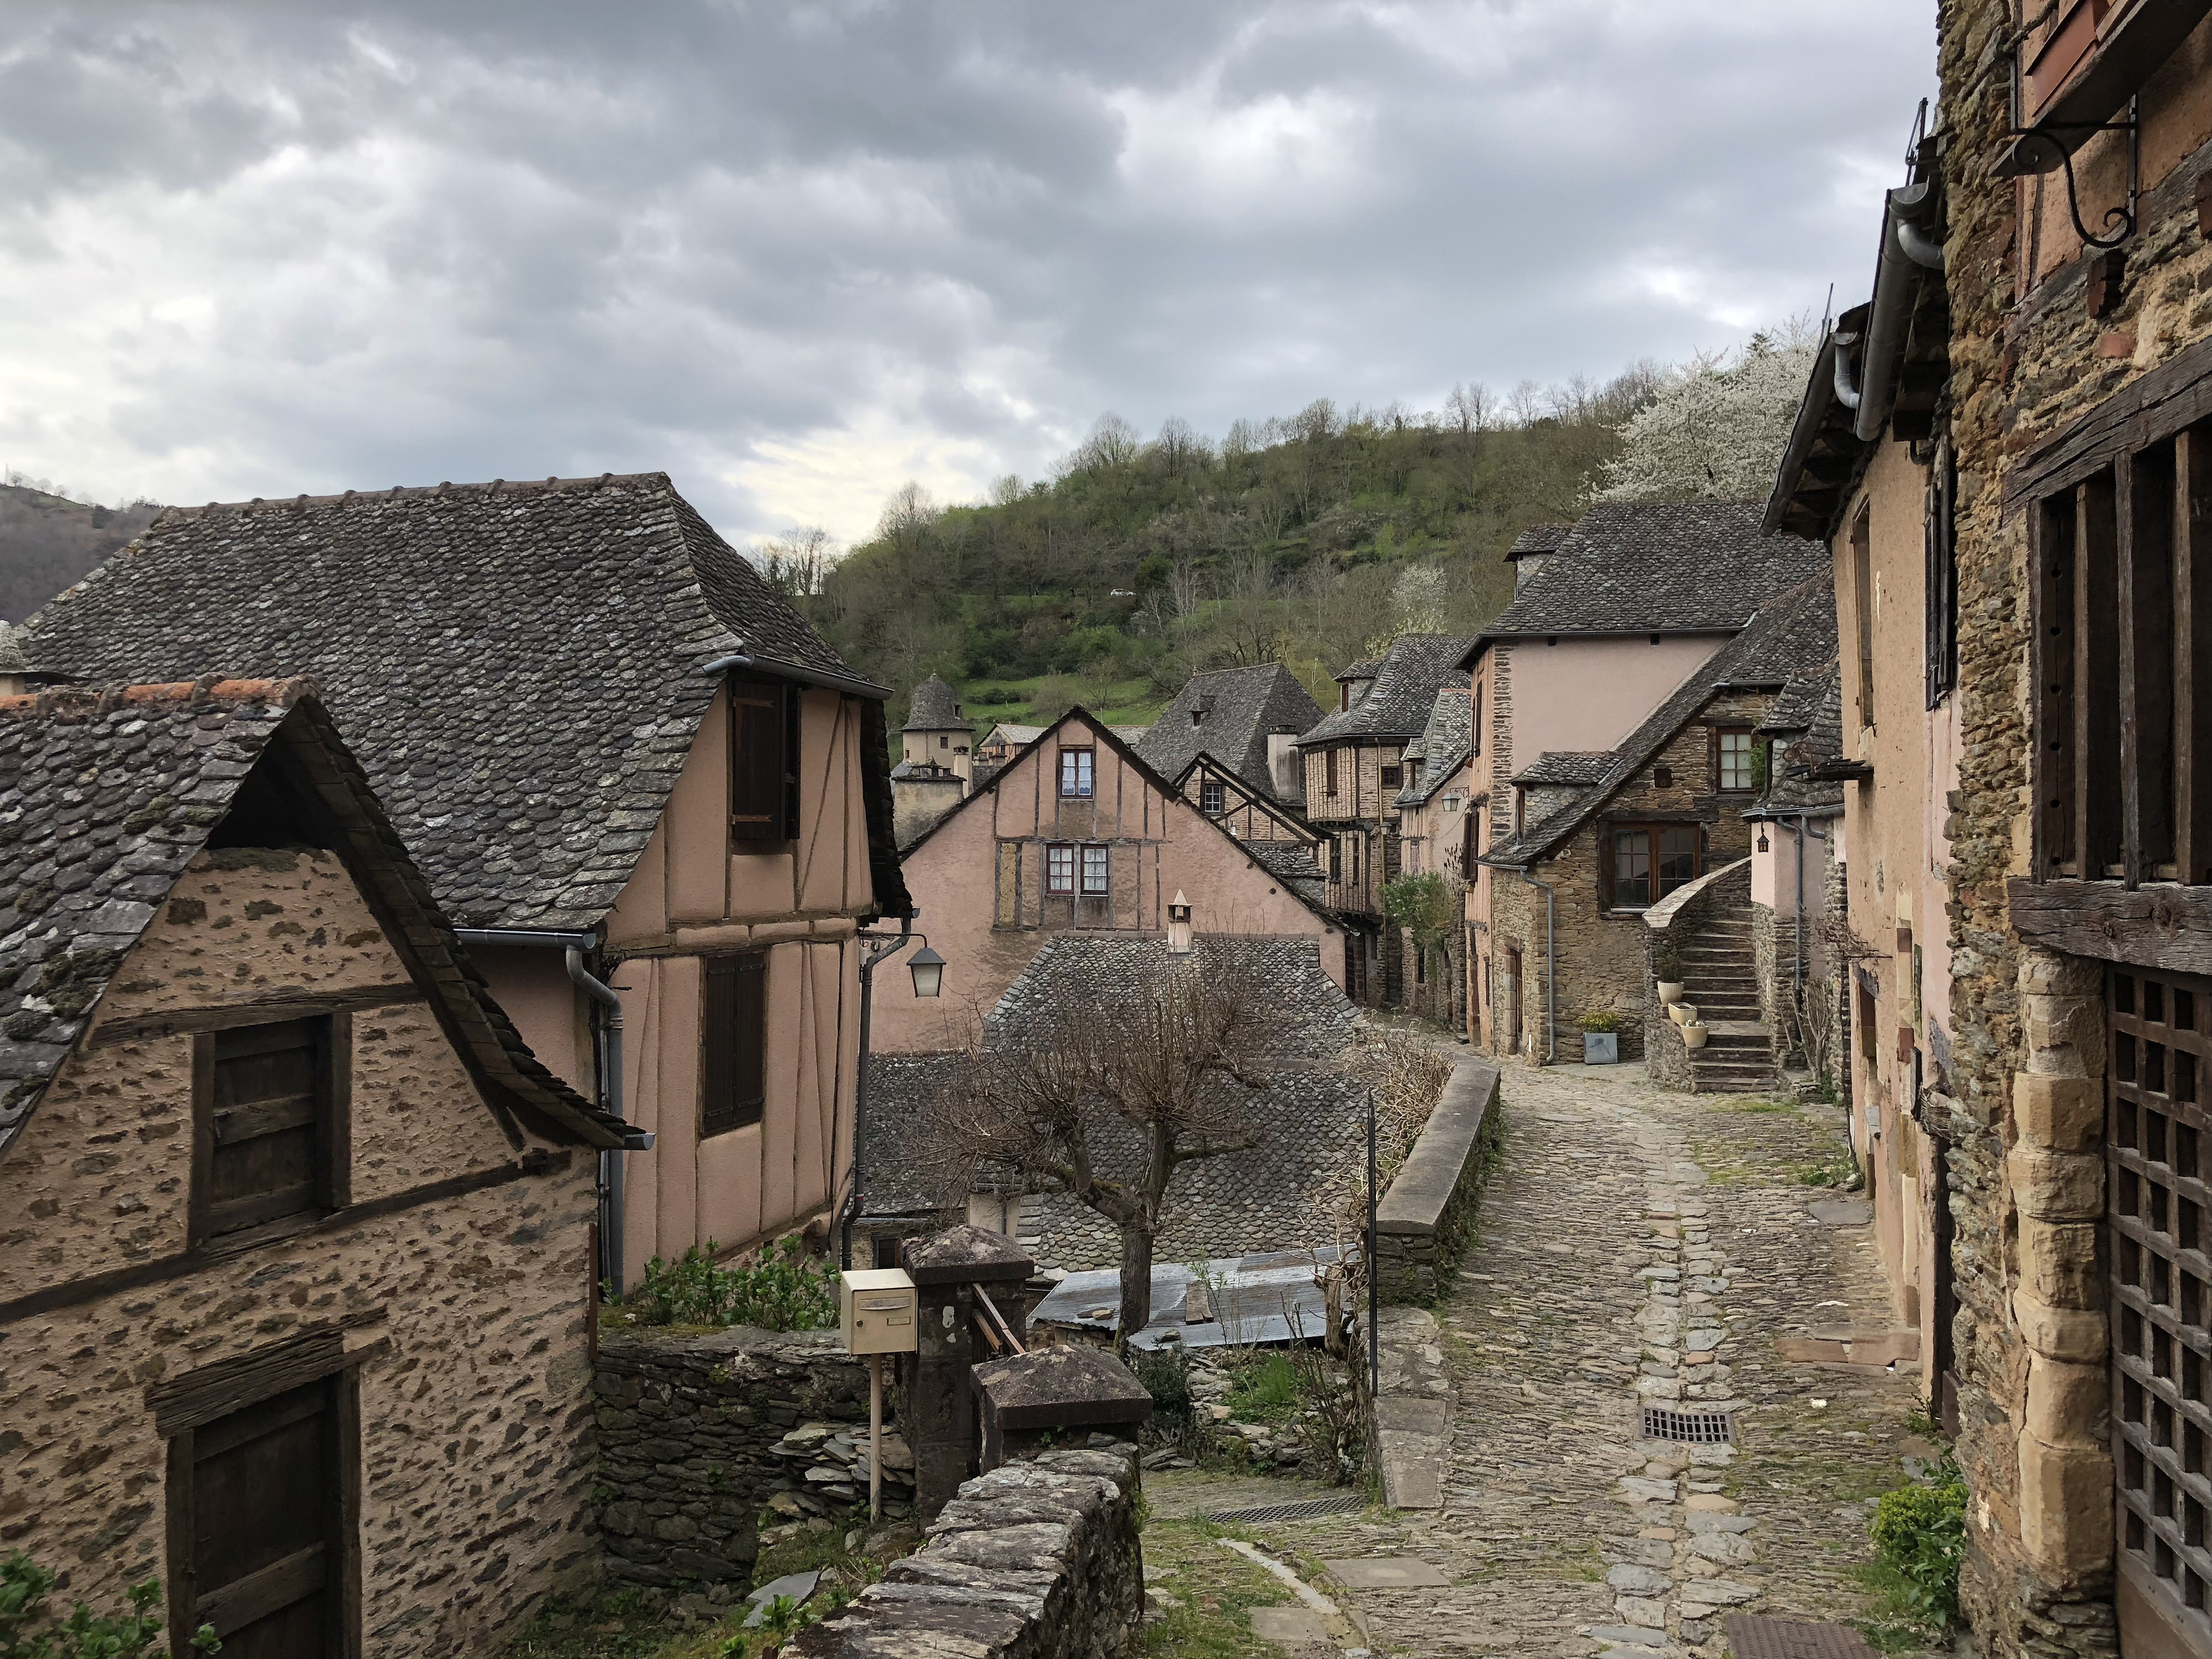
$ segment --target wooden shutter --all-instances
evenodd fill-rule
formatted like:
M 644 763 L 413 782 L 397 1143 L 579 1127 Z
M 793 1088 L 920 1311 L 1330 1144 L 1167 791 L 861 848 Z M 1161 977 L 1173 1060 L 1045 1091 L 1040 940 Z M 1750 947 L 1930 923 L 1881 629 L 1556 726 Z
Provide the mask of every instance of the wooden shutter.
M 176 1651 L 202 1622 L 214 1626 L 226 1659 L 341 1659 L 351 1648 L 345 1626 L 347 1540 L 343 1497 L 349 1484 L 341 1396 L 349 1379 L 335 1376 L 307 1382 L 173 1437 L 170 1454 L 172 1626 Z
M 343 1197 L 338 1168 L 343 1155 L 331 1110 L 334 1092 L 332 1019 L 319 1017 L 207 1032 L 198 1040 L 194 1164 L 190 1228 L 195 1242 L 233 1233 L 301 1212 L 338 1206 Z
M 702 1031 L 702 1091 L 700 1130 L 702 1139 L 761 1121 L 764 1109 L 766 957 L 756 955 L 706 958 Z
M 797 705 L 790 688 L 780 682 L 730 681 L 730 824 L 733 841 L 775 843 L 793 839 L 796 833 L 795 799 L 797 786 L 793 732 Z

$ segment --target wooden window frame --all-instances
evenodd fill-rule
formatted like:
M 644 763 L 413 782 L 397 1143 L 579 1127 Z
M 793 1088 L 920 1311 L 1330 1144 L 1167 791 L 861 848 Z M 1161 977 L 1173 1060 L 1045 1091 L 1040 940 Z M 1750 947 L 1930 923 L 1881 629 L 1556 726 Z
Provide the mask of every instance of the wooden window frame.
M 1956 547 L 1956 459 L 1947 441 L 1939 445 L 1926 493 L 1924 520 L 1925 695 L 1927 709 L 1936 709 L 1957 685 L 1958 591 Z
M 797 688 L 785 682 L 732 675 L 727 681 L 727 810 L 730 839 L 734 845 L 758 848 L 789 843 L 799 835 L 799 767 L 800 702 Z
M 1478 678 L 1473 685 L 1470 734 L 1470 756 L 1480 757 L 1483 752 L 1483 731 L 1485 683 Z
M 1704 823 L 1694 820 L 1632 818 L 1601 821 L 1599 865 L 1602 906 L 1609 913 L 1638 915 L 1706 872 L 1706 840 Z M 1621 903 L 1619 894 L 1617 836 L 1641 833 L 1651 837 L 1648 854 L 1650 896 L 1642 903 Z M 1662 833 L 1685 831 L 1691 835 L 1692 870 L 1669 887 L 1662 887 L 1659 837 Z
M 1110 848 L 1105 843 L 1082 843 L 1079 848 L 1078 861 L 1078 891 L 1080 897 L 1090 898 L 1111 896 L 1111 867 Z M 1098 872 L 1097 884 L 1093 884 L 1093 867 Z
M 1095 799 L 1097 778 L 1096 748 L 1081 746 L 1062 746 L 1059 751 L 1059 794 L 1063 799 Z
M 764 1121 L 769 1033 L 769 952 L 753 951 L 701 957 L 700 1060 L 696 1123 L 699 1141 L 756 1126 Z
M 352 1015 L 343 1011 L 232 1023 L 192 1034 L 192 1137 L 187 1208 L 187 1246 L 194 1249 L 240 1248 L 285 1231 L 307 1225 L 350 1204 L 350 1078 Z M 250 1033 L 288 1024 L 312 1024 L 315 1030 L 317 1098 L 315 1102 L 314 1192 L 307 1201 L 241 1223 L 220 1226 L 214 1198 L 219 1064 L 222 1048 Z
M 1856 713 L 1861 728 L 1875 728 L 1875 635 L 1870 508 L 1863 506 L 1852 523 L 1849 534 L 1853 600 L 1853 622 L 1857 673 Z
M 1747 724 L 1716 726 L 1711 728 L 1711 774 L 1714 789 L 1717 793 L 1747 795 L 1755 793 L 1757 740 L 1754 728 Z M 1736 736 L 1745 738 L 1745 781 L 1738 786 L 1727 782 L 1727 739 Z
M 1379 787 L 1383 790 L 1403 788 L 1404 763 L 1380 763 Z
M 1325 777 L 1324 793 L 1333 799 L 1339 793 L 1339 779 L 1338 750 L 1334 746 L 1323 750 Z
M 1076 891 L 1077 871 L 1075 844 L 1071 842 L 1047 843 L 1044 869 L 1044 890 L 1047 896 L 1073 896 Z M 1060 874 L 1058 866 L 1065 860 L 1065 874 Z
M 1226 811 L 1226 788 L 1222 781 L 1212 778 L 1201 779 L 1200 792 L 1201 811 L 1210 817 L 1220 815 Z

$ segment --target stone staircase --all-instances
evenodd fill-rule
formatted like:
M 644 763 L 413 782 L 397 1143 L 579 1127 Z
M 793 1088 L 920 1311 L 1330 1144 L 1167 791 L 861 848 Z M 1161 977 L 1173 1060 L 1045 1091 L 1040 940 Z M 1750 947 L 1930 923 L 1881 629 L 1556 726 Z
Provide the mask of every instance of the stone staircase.
M 1696 1007 L 1710 1034 L 1705 1046 L 1689 1054 L 1695 1092 L 1759 1092 L 1773 1089 L 1778 1083 L 1770 1029 L 1762 1020 L 1758 992 L 1753 915 L 1749 903 L 1715 910 L 1679 952 L 1686 1000 Z

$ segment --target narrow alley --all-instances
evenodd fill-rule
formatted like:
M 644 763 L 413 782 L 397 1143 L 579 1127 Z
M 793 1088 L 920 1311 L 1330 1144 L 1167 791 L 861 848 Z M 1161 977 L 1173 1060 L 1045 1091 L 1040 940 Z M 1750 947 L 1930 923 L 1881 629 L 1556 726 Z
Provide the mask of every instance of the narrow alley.
M 1358 1618 L 1376 1651 L 1566 1655 L 1723 1652 L 1729 1613 L 1845 1624 L 1868 1616 L 1875 1596 L 1859 1577 L 1875 1499 L 1939 1452 L 1919 1419 L 1919 1382 L 1909 1362 L 1889 1371 L 1882 1343 L 1861 1340 L 1844 1365 L 1837 1339 L 1879 1337 L 1899 1326 L 1879 1276 L 1865 1206 L 1827 1187 L 1845 1170 L 1841 1109 L 1747 1097 L 1678 1095 L 1648 1086 L 1638 1066 L 1509 1071 L 1503 1149 L 1453 1295 L 1436 1312 L 1458 1401 L 1443 1511 L 1364 1514 L 1254 1525 L 1251 1535 L 1293 1559 L 1328 1567 L 1324 1588 Z M 1191 1514 L 1257 1503 L 1256 1485 L 1188 1472 L 1156 1478 L 1156 1512 Z M 1645 1407 L 1731 1415 L 1735 1442 L 1698 1445 L 1641 1437 Z M 1364 1558 L 1403 1563 L 1383 1571 L 1344 1565 Z

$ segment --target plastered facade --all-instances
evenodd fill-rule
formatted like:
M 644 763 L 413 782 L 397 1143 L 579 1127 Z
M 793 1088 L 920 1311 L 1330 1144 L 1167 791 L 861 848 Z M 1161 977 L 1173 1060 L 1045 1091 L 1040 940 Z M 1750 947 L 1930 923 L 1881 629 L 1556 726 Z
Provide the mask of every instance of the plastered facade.
M 586 1323 L 591 1279 L 592 1158 L 575 1148 L 510 1145 L 335 854 L 303 851 L 203 853 L 179 881 L 108 989 L 91 1033 L 63 1066 L 0 1170 L 0 1547 L 21 1547 L 65 1575 L 66 1595 L 113 1606 L 125 1584 L 167 1574 L 165 1558 L 165 1449 L 146 1396 L 149 1385 L 262 1348 L 310 1327 L 348 1320 L 347 1346 L 387 1346 L 358 1364 L 361 1577 L 364 1652 L 400 1656 L 493 1651 L 548 1592 L 578 1587 L 595 1572 L 587 1516 L 592 1462 Z M 395 1000 L 351 1015 L 351 1202 L 389 1210 L 354 1223 L 343 1212 L 292 1237 L 193 1253 L 186 1243 L 194 1039 L 183 1034 L 102 1042 L 101 1028 L 137 1015 L 390 987 Z M 462 1176 L 486 1178 L 481 1190 L 412 1202 L 409 1194 Z M 67 1296 L 78 1281 L 136 1268 L 150 1281 Z M 44 1291 L 64 1304 L 27 1313 L 19 1298 Z

